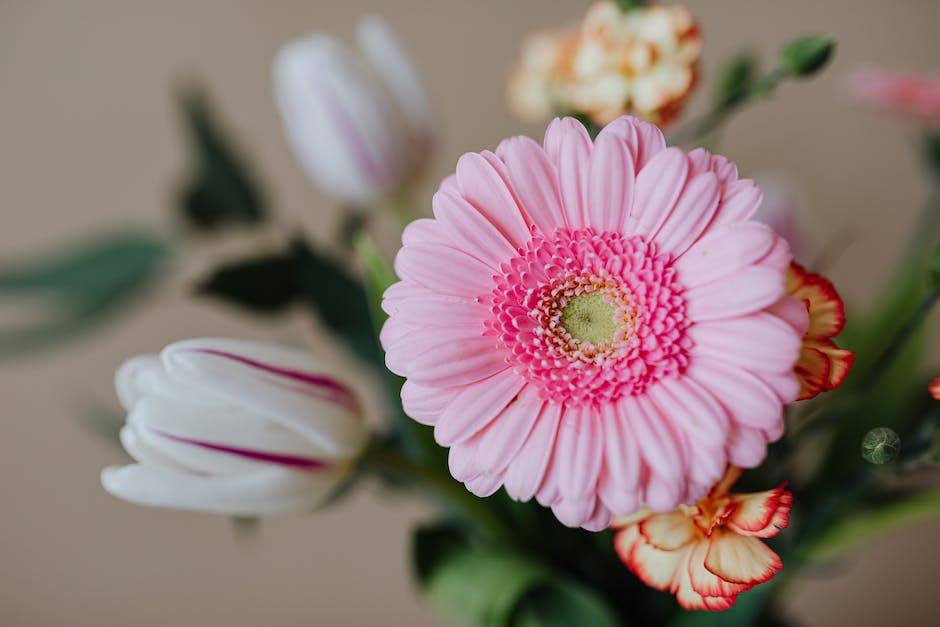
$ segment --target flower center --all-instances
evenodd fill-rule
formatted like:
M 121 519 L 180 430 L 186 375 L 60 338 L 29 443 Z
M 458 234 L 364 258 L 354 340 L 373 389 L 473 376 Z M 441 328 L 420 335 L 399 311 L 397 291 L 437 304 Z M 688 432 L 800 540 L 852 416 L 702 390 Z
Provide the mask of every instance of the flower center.
M 581 342 L 588 342 L 595 345 L 612 342 L 619 328 L 615 315 L 614 306 L 607 301 L 602 293 L 596 292 L 590 292 L 577 295 L 570 299 L 561 310 L 560 322 L 565 331 L 575 340 Z
M 599 233 L 590 228 L 574 230 L 560 229 L 548 237 L 537 232 L 516 257 L 501 266 L 490 301 L 493 317 L 488 324 L 488 332 L 496 336 L 509 364 L 539 388 L 544 398 L 573 405 L 594 404 L 644 392 L 648 385 L 665 376 L 673 376 L 685 368 L 691 343 L 685 332 L 690 323 L 685 316 L 685 304 L 668 255 L 658 254 L 654 245 L 638 237 L 625 237 L 617 233 Z

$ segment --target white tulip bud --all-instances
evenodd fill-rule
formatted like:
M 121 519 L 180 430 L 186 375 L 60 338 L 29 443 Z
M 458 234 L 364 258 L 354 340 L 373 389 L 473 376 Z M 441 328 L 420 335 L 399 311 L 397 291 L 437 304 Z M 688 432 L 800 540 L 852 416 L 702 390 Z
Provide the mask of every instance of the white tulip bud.
M 288 43 L 279 51 L 274 64 L 275 91 L 287 137 L 298 159 L 312 180 L 329 195 L 346 204 L 355 205 L 367 204 L 406 185 L 426 160 L 432 141 L 431 114 L 426 95 L 416 72 L 399 41 L 380 16 L 366 16 L 359 21 L 357 32 L 360 55 L 329 34 L 317 33 Z
M 138 504 L 232 515 L 254 516 L 312 509 L 329 497 L 364 447 L 365 433 L 359 404 L 346 386 L 329 376 L 313 356 L 303 351 L 256 342 L 216 339 L 192 339 L 171 344 L 158 355 L 143 355 L 126 361 L 116 372 L 117 394 L 129 415 L 120 435 L 123 446 L 138 463 L 105 469 L 100 478 L 105 489 L 113 495 Z

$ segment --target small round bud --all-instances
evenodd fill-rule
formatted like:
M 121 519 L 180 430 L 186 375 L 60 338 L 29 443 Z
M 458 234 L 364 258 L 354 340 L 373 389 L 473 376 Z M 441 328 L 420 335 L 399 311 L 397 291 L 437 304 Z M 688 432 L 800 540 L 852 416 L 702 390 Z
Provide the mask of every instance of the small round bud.
M 809 76 L 816 72 L 824 66 L 832 55 L 835 45 L 832 39 L 824 36 L 808 35 L 794 40 L 785 45 L 780 51 L 779 60 L 782 67 L 790 74 L 796 76 Z
M 893 461 L 897 456 L 901 447 L 901 439 L 895 431 L 889 428 L 880 427 L 869 430 L 863 438 L 861 446 L 861 453 L 863 458 L 868 462 L 879 465 Z

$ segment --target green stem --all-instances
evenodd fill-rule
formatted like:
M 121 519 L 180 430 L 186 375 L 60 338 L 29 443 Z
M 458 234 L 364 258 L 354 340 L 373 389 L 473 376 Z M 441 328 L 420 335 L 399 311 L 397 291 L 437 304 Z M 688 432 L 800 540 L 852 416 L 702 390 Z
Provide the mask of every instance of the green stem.
M 755 81 L 744 90 L 726 98 L 714 106 L 712 110 L 695 120 L 691 121 L 672 134 L 669 138 L 670 145 L 684 145 L 700 139 L 718 130 L 734 112 L 757 99 L 769 95 L 789 73 L 783 68 L 778 66 Z
M 433 472 L 430 468 L 420 464 L 398 453 L 382 447 L 373 440 L 362 459 L 364 468 L 388 474 L 434 493 L 451 508 L 467 520 L 471 521 L 495 543 L 510 544 L 512 535 L 507 525 L 488 508 L 482 499 L 467 491 L 465 487 L 448 476 Z

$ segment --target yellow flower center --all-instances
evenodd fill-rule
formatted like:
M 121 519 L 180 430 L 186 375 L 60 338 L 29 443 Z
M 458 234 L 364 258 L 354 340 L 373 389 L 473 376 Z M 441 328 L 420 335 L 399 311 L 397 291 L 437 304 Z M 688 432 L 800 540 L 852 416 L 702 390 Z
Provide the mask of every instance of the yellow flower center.
M 589 342 L 596 346 L 602 343 L 612 343 L 620 327 L 616 319 L 616 308 L 607 301 L 602 293 L 594 291 L 577 295 L 571 298 L 564 306 L 561 313 L 560 323 L 572 337 L 583 342 Z

